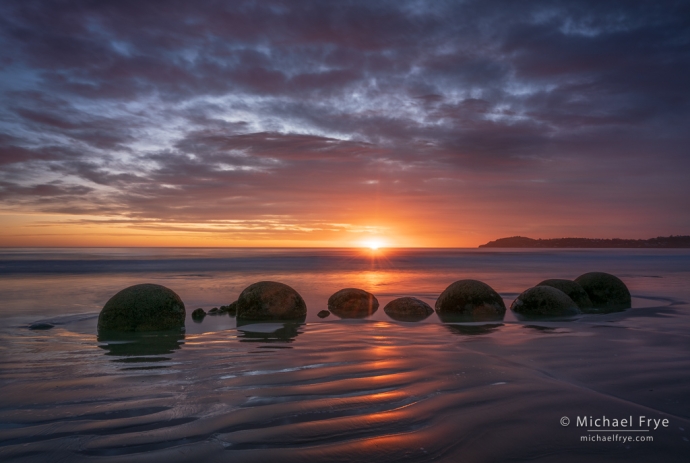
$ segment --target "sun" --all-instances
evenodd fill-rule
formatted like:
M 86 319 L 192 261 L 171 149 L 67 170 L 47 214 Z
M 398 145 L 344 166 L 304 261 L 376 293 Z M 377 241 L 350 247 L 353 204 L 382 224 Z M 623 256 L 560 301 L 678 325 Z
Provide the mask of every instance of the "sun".
M 374 239 L 373 240 L 369 240 L 364 242 L 364 246 L 369 248 L 372 250 L 377 250 L 381 247 L 382 247 L 384 243 L 380 240 Z

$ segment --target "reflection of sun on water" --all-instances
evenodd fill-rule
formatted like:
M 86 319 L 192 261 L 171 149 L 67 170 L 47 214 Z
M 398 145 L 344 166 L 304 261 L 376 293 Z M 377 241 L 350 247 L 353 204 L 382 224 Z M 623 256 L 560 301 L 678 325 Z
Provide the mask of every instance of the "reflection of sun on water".
M 361 273 L 362 283 L 370 288 L 374 288 L 379 286 L 386 281 L 386 273 L 379 271 L 367 271 Z

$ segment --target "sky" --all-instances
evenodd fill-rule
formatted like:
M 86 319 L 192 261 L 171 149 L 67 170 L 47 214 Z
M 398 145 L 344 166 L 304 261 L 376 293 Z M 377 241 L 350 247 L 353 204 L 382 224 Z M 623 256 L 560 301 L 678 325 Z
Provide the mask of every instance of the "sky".
M 646 238 L 690 233 L 690 7 L 689 1 L 404 1 L 128 1 L 21 1 L 0 2 L 0 246 L 358 246 L 372 243 L 392 247 L 472 247 L 498 238 L 518 235 L 532 237 Z

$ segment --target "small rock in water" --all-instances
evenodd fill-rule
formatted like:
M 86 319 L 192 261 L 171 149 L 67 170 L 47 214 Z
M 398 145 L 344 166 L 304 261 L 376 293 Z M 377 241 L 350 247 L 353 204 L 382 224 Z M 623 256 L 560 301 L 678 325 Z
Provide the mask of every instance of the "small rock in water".
M 592 307 L 592 303 L 586 291 L 577 283 L 575 281 L 563 279 L 548 279 L 537 284 L 536 286 L 550 286 L 560 290 L 570 297 L 578 306 L 583 312 Z
M 141 284 L 128 287 L 122 290 L 109 299 L 99 314 L 98 323 L 98 331 L 132 332 L 137 331 L 159 331 L 183 328 L 185 320 L 185 308 L 184 304 L 178 295 L 170 289 L 160 285 L 152 284 Z
M 251 285 L 244 289 L 237 300 L 237 318 L 247 320 L 294 320 L 306 317 L 307 311 L 306 305 L 302 297 L 291 287 L 282 283 L 270 281 L 262 281 Z
M 405 321 L 412 322 L 424 320 L 434 312 L 430 306 L 424 302 L 414 297 L 402 297 L 389 302 L 384 308 L 384 312 L 391 318 L 397 321 Z
M 627 287 L 620 279 L 613 275 L 602 272 L 592 272 L 581 275 L 574 281 L 581 285 L 588 295 L 592 302 L 594 308 L 607 309 L 626 309 L 631 307 L 631 296 Z
M 363 290 L 355 288 L 345 288 L 334 293 L 328 300 L 328 308 L 332 313 L 341 318 L 364 318 L 369 316 L 376 312 L 379 306 L 379 302 L 373 294 Z
M 549 286 L 536 286 L 525 291 L 517 297 L 510 307 L 513 312 L 528 317 L 534 317 L 555 316 L 555 317 L 576 315 L 581 313 L 580 309 L 570 297 L 562 291 L 556 288 Z
M 230 304 L 226 306 L 225 307 L 225 311 L 231 316 L 235 316 L 237 311 L 237 301 L 235 301 Z
M 329 316 L 330 316 L 331 313 L 327 310 L 322 310 L 316 314 L 320 318 L 325 318 Z
M 224 305 L 219 307 L 219 313 L 226 313 L 230 315 L 231 316 L 235 316 L 236 312 L 237 301 L 234 302 L 228 305 Z
M 441 294 L 437 300 L 435 305 L 436 311 L 440 316 L 461 316 L 470 318 L 473 321 L 485 321 L 502 319 L 506 310 L 505 304 L 500 295 L 487 284 L 477 280 L 465 279 L 453 283 L 446 288 Z
M 215 308 L 210 309 L 208 313 L 210 315 L 217 315 L 221 313 L 222 313 L 218 307 L 213 307 Z
M 203 320 L 203 319 L 206 315 L 206 313 L 202 308 L 198 308 L 193 311 L 191 315 L 194 321 L 198 321 Z
M 41 322 L 37 322 L 32 324 L 28 327 L 28 329 L 33 330 L 47 330 L 52 329 L 55 325 L 48 323 Z

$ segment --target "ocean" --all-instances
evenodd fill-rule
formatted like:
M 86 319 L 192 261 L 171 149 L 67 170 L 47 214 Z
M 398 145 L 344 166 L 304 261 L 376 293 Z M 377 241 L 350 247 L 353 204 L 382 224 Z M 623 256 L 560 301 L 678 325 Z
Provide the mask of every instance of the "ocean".
M 230 461 L 236 462 L 368 461 L 689 461 L 690 443 L 690 250 L 480 249 L 224 249 L 196 248 L 0 248 L 0 461 Z M 504 320 L 487 323 L 443 323 L 435 314 L 417 323 L 393 321 L 382 311 L 387 302 L 402 296 L 418 297 L 433 307 L 437 297 L 453 281 L 469 278 L 489 283 L 509 304 L 524 290 L 547 278 L 573 278 L 590 271 L 610 272 L 622 279 L 632 292 L 632 308 L 615 313 L 577 316 L 571 319 L 520 321 L 508 310 Z M 102 339 L 95 332 L 98 313 L 108 299 L 122 288 L 141 283 L 158 283 L 176 291 L 187 307 L 185 333 Z M 249 285 L 266 279 L 286 283 L 302 294 L 309 311 L 305 322 L 239 324 L 229 315 L 206 316 L 200 323 L 191 320 L 191 310 L 228 305 Z M 380 302 L 380 309 L 368 319 L 317 318 L 331 294 L 349 286 L 371 291 Z M 49 330 L 28 330 L 36 321 L 55 325 Z

